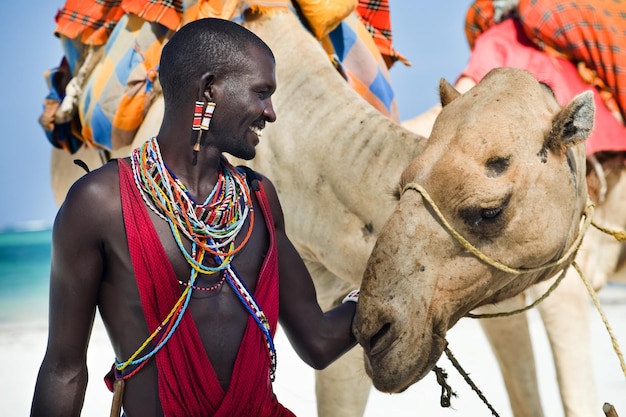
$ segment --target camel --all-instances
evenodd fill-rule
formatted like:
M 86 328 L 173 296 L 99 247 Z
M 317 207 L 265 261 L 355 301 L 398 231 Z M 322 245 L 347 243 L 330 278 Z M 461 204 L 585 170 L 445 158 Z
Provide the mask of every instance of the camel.
M 560 106 L 549 88 L 524 70 L 500 67 L 493 70 L 463 96 L 443 79 L 440 86 L 442 108 L 423 152 L 406 167 L 396 186 L 397 204 L 378 238 L 367 265 L 353 330 L 365 353 L 366 369 L 377 389 L 386 392 L 401 392 L 430 372 L 447 347 L 446 332 L 462 318 L 483 305 L 492 308 L 502 301 L 510 302 L 532 286 L 547 280 L 566 267 L 575 257 L 591 213 L 585 178 L 586 166 L 584 142 L 593 126 L 594 106 L 591 92 L 582 93 L 564 107 Z
M 589 294 L 575 270 L 571 267 L 557 289 L 537 307 L 547 333 L 554 359 L 560 394 L 565 416 L 578 417 L 597 415 L 599 409 L 591 355 Z M 534 354 L 525 313 L 513 317 L 479 320 L 492 347 L 502 373 L 513 410 L 523 410 L 524 414 L 515 413 L 516 417 L 544 415 L 541 407 L 531 409 L 530 404 L 539 404 L 539 397 Z M 595 222 L 611 230 L 623 230 L 626 225 L 626 214 L 622 208 L 626 193 L 626 167 L 624 154 L 620 152 L 600 152 L 587 157 L 587 182 L 589 195 L 595 206 L 593 217 Z M 609 281 L 624 281 L 624 253 L 625 245 L 604 232 L 591 228 L 587 233 L 577 256 L 577 262 L 595 290 L 599 290 Z M 523 294 L 501 303 L 496 307 L 482 307 L 478 313 L 492 313 L 498 310 L 505 311 L 519 310 L 532 299 L 537 300 L 552 284 L 555 279 L 535 285 Z M 402 123 L 407 129 L 428 137 L 441 108 L 439 103 L 427 111 Z M 461 76 L 455 84 L 455 89 L 462 93 L 466 92 L 476 84 L 470 77 Z
M 329 62 L 326 54 L 292 13 L 277 13 L 272 16 L 243 23 L 266 41 L 274 51 L 277 61 L 278 90 L 273 99 L 278 116 L 277 122 L 267 126 L 255 159 L 248 165 L 272 178 L 280 195 L 286 216 L 288 234 L 303 257 L 315 281 L 322 306 L 329 307 L 338 302 L 345 293 L 359 285 L 369 255 L 387 217 L 393 212 L 393 202 L 385 198 L 403 169 L 423 148 L 426 139 L 406 130 L 371 107 L 346 84 Z M 361 416 L 364 412 L 371 383 L 362 370 L 361 350 L 356 349 L 326 370 L 315 373 L 319 415 Z M 104 163 L 103 153 L 84 146 L 74 156 L 53 148 L 51 172 L 52 186 L 59 205 L 74 180 L 84 174 L 84 170 L 72 163 L 73 159 L 81 159 L 92 170 Z M 163 111 L 162 100 L 156 97 L 132 145 L 112 151 L 110 158 L 127 156 L 131 149 L 157 132 Z M 537 405 L 530 407 L 531 400 L 519 405 L 521 409 L 541 407 L 537 398 Z M 301 51 L 294 57 L 293 50 Z M 322 93 L 331 90 L 333 95 Z

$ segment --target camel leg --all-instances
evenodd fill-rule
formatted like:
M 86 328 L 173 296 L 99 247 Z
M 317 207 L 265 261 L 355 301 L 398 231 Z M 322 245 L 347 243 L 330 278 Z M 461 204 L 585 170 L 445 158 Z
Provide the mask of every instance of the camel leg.
M 580 255 L 576 258 L 594 287 L 598 290 L 609 281 L 626 283 L 626 244 L 616 241 L 613 237 L 603 233 L 592 227 L 587 231 Z M 626 199 L 626 166 L 619 171 L 615 184 L 609 184 L 609 189 L 605 201 L 597 206 L 593 216 L 594 221 L 600 225 L 611 230 L 620 231 L 626 230 L 626 212 L 623 208 L 623 203 Z
M 364 414 L 371 387 L 371 383 L 364 370 L 362 349 L 358 345 L 324 370 L 315 372 L 316 382 L 316 393 L 318 417 L 360 417 Z
M 538 386 L 534 356 L 527 318 L 526 314 L 519 314 L 509 317 L 481 319 L 480 323 L 488 339 L 500 368 L 509 397 L 511 408 L 515 417 L 543 417 L 543 413 Z M 485 306 L 475 311 L 481 314 L 515 310 L 521 308 L 525 303 L 525 295 L 520 295 L 511 299 L 501 302 L 494 306 Z
M 363 416 L 371 388 L 371 379 L 365 374 L 363 352 L 360 346 L 356 346 L 324 370 L 315 372 L 317 409 L 319 417 L 359 417 Z M 325 269 L 321 264 L 314 262 L 306 262 L 307 267 L 313 277 L 317 292 L 319 302 L 322 309 L 326 310 L 339 303 L 345 294 L 356 287 L 351 284 L 347 283 Z
M 564 411 L 566 417 L 580 417 L 601 416 L 601 405 L 596 398 L 596 389 L 594 379 L 590 338 L 590 307 L 588 295 L 584 286 L 574 271 L 570 270 L 557 289 L 545 300 L 538 306 L 551 347 Z M 551 281 L 537 285 L 529 290 L 536 297 L 546 290 Z
M 611 236 L 591 227 L 587 232 L 581 250 L 586 246 L 590 247 L 584 260 L 580 260 L 580 254 L 577 259 L 581 267 L 586 267 L 585 272 L 596 289 L 600 288 L 609 281 L 622 283 L 626 283 L 626 243 L 618 242 Z M 606 165 L 607 192 L 604 201 L 598 202 L 592 219 L 599 225 L 613 231 L 626 231 L 626 212 L 623 208 L 623 203 L 626 199 L 626 163 L 622 162 L 618 169 L 612 167 L 613 163 L 609 161 Z
M 557 290 L 538 307 L 551 345 L 562 402 L 566 417 L 589 416 L 601 416 L 601 405 L 598 401 L 593 369 L 590 336 L 590 316 L 593 312 L 590 302 L 590 297 L 578 274 L 571 267 L 567 275 Z M 586 234 L 576 259 L 585 276 L 596 290 L 601 289 L 617 268 L 621 250 L 623 245 L 611 237 L 591 227 Z M 626 193 L 626 171 L 622 170 L 617 180 L 610 189 L 603 204 L 598 205 L 593 217 L 596 222 L 610 229 L 623 230 L 626 219 L 625 212 L 621 209 Z M 536 296 L 548 286 L 546 282 L 530 289 Z

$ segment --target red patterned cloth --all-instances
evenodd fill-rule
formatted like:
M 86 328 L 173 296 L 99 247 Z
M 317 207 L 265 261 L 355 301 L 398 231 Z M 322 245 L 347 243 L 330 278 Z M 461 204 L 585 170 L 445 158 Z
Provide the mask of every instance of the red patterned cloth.
M 270 362 L 263 333 L 250 315 L 238 353 L 228 391 L 224 393 L 204 348 L 192 316 L 187 311 L 172 336 L 165 345 L 155 356 L 158 372 L 159 395 L 164 414 L 169 417 L 209 416 L 224 417 L 250 416 L 265 417 L 294 417 L 293 413 L 279 404 L 273 392 L 270 377 Z M 125 160 L 118 160 L 122 206 L 129 248 L 145 318 L 150 332 L 158 327 L 181 295 L 181 289 L 140 194 L 135 185 L 131 168 Z M 276 241 L 274 234 L 274 225 L 269 207 L 261 188 L 256 194 L 270 234 L 270 245 L 258 279 L 254 296 L 266 315 L 273 333 L 276 329 L 278 317 L 278 267 Z
M 581 62 L 597 74 L 600 84 L 593 77 L 589 80 L 597 85 L 607 98 L 612 95 L 623 118 L 626 119 L 626 0 L 588 0 L 584 1 L 540 0 L 521 0 L 519 6 L 519 16 L 528 37 L 543 50 L 549 53 L 555 52 L 575 63 Z M 606 100 L 610 108 L 616 105 Z
M 619 113 L 626 121 L 626 0 L 579 0 L 573 1 L 551 0 L 519 0 L 518 16 L 527 37 L 543 51 L 553 56 L 567 59 L 578 65 L 579 74 L 587 83 L 596 87 L 601 93 L 603 100 L 610 110 Z M 469 8 L 466 16 L 465 31 L 470 47 L 473 48 L 477 38 L 485 31 L 496 24 L 492 0 L 477 0 Z
M 483 32 L 497 24 L 494 19 L 494 15 L 493 0 L 476 0 L 468 9 L 466 13 L 465 24 L 465 34 L 471 50 L 473 50 L 475 46 L 476 40 Z
M 392 34 L 389 5 L 387 0 L 359 0 L 356 11 L 360 19 L 374 39 L 374 41 L 384 58 L 389 68 L 398 60 L 409 66 L 409 61 L 395 50 L 392 46 Z
M 114 27 L 125 13 L 132 13 L 148 21 L 160 23 L 171 30 L 175 30 L 179 26 L 182 15 L 182 0 L 104 0 L 96 1 L 74 0 L 67 0 L 63 8 L 58 11 L 56 18 L 57 26 L 55 32 L 70 39 L 76 40 L 86 45 L 102 45 L 106 42 Z
M 591 89 L 594 95 L 594 100 L 596 108 L 595 117 L 595 126 L 586 142 L 586 154 L 591 154 L 602 151 L 626 151 L 626 127 L 619 123 L 603 102 L 599 92 L 586 83 L 579 77 L 576 66 L 568 60 L 550 56 L 536 47 L 526 36 L 519 21 L 515 19 L 508 19 L 490 28 L 477 38 L 468 64 L 461 76 L 469 77 L 476 82 L 480 81 L 491 69 L 504 66 L 524 69 L 530 72 L 540 81 L 547 83 L 552 88 L 559 103 L 564 106 L 578 94 Z

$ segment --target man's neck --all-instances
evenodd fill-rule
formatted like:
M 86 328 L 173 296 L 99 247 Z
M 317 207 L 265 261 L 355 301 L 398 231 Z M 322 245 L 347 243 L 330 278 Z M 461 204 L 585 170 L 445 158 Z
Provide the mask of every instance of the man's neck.
M 198 152 L 194 151 L 192 145 L 185 141 L 164 140 L 159 136 L 157 139 L 161 152 L 162 157 L 169 170 L 184 184 L 188 191 L 196 201 L 203 201 L 211 192 L 218 178 L 221 167 L 222 154 L 215 146 L 202 146 Z

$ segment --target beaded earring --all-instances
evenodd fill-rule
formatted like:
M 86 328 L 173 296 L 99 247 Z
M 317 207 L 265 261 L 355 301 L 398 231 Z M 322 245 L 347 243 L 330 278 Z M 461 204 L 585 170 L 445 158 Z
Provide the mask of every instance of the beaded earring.
M 201 123 L 200 128 L 203 130 L 208 131 L 216 105 L 216 103 L 209 101 L 205 109 L 204 116 Z
M 211 122 L 212 116 L 216 106 L 216 103 L 212 102 L 208 102 L 204 111 L 204 115 L 202 115 L 202 109 L 204 106 L 204 102 L 197 101 L 195 102 L 194 115 L 192 129 L 198 131 L 197 139 L 194 145 L 193 150 L 197 153 L 200 149 L 200 144 L 202 133 L 202 131 L 208 131 Z
M 202 111 L 204 106 L 204 102 L 200 101 L 196 101 L 195 104 L 193 117 L 192 130 L 199 131 L 200 129 L 201 122 L 202 116 Z

